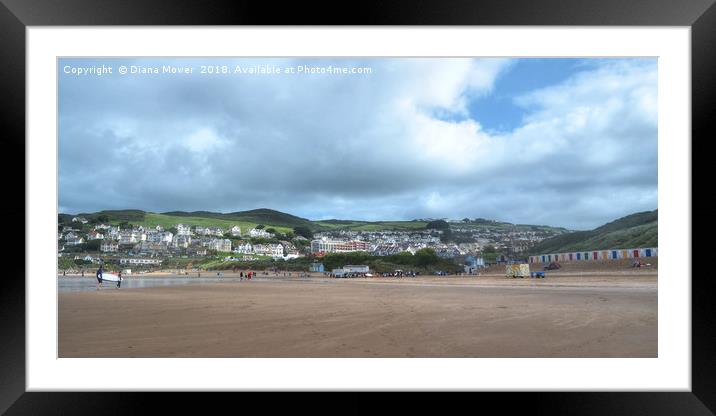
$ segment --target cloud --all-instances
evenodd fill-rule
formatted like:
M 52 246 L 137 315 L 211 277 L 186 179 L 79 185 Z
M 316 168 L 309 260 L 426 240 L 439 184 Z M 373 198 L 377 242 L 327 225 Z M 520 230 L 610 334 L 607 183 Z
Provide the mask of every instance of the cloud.
M 309 61 L 257 59 L 221 59 L 217 65 L 298 64 L 372 67 L 372 75 L 276 75 L 128 77 L 68 77 L 60 75 L 60 207 L 70 212 L 139 207 L 151 211 L 186 210 L 232 211 L 266 206 L 310 218 L 405 219 L 432 217 L 485 217 L 524 223 L 542 223 L 579 228 L 592 227 L 629 213 L 657 207 L 656 60 L 598 60 L 562 82 L 520 95 L 514 102 L 524 109 L 523 125 L 508 133 L 489 133 L 465 110 L 472 100 L 488 99 L 499 87 L 500 76 L 520 61 L 500 59 L 318 59 Z M 170 60 L 143 60 L 143 64 L 166 63 Z

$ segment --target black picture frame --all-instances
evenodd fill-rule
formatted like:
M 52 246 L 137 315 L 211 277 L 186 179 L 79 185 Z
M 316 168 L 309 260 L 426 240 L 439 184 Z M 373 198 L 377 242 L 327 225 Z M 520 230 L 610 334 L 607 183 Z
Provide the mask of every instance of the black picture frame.
M 8 230 L 16 235 L 24 235 L 19 217 L 25 218 L 25 225 L 33 219 L 26 216 L 25 184 L 17 179 L 20 171 L 25 172 L 25 134 L 25 55 L 27 26 L 122 25 L 256 25 L 273 24 L 312 25 L 461 25 L 691 26 L 692 93 L 692 167 L 701 166 L 696 160 L 706 152 L 693 152 L 708 140 L 709 127 L 716 118 L 716 89 L 713 84 L 716 71 L 716 6 L 712 0 L 682 2 L 662 0 L 588 0 L 450 1 L 428 0 L 361 3 L 312 2 L 204 1 L 177 0 L 173 1 L 47 0 L 0 0 L 0 92 L 2 137 L 6 148 L 5 176 L 10 198 L 2 208 Z M 469 402 L 485 410 L 497 404 L 501 413 L 527 407 L 533 413 L 603 415 L 611 414 L 654 415 L 662 414 L 707 415 L 716 413 L 716 312 L 709 285 L 710 276 L 693 274 L 692 285 L 692 392 L 566 393 L 483 393 Z M 11 414 L 144 413 L 164 408 L 160 400 L 148 400 L 148 394 L 136 393 L 25 393 L 25 265 L 19 261 L 5 269 L 0 296 L 0 412 Z M 437 405 L 430 394 L 411 397 L 411 405 L 425 410 L 456 411 L 463 400 L 441 399 Z M 193 394 L 172 394 L 172 401 L 188 410 L 198 406 L 206 412 L 206 399 Z M 341 412 L 374 411 L 370 400 L 347 398 L 340 394 L 335 398 L 344 403 Z M 308 405 L 312 410 L 321 409 L 315 398 L 302 396 L 283 403 L 298 408 Z M 706 216 L 706 208 L 692 203 L 692 222 Z M 381 410 L 405 410 L 405 399 L 398 399 L 396 404 L 387 404 Z M 694 190 L 705 178 L 693 172 Z M 694 258 L 705 253 L 694 244 Z M 13 239 L 12 253 L 17 251 L 18 241 Z

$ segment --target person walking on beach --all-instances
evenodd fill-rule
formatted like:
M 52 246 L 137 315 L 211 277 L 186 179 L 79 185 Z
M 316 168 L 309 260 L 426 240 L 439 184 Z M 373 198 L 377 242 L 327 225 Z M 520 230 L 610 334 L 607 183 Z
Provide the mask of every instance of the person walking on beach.
M 97 290 L 100 290 L 100 286 L 102 283 L 103 266 L 102 268 L 101 264 L 96 273 L 97 282 Z
M 119 289 L 121 284 L 122 278 L 122 273 L 120 270 L 118 274 L 117 289 Z

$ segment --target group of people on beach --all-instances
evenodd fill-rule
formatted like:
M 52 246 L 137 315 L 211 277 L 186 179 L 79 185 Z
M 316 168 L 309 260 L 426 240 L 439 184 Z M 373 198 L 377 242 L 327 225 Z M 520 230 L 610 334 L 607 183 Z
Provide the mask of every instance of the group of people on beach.
M 97 290 L 100 290 L 100 287 L 103 282 L 103 275 L 104 271 L 102 266 L 101 264 L 96 273 L 97 283 Z M 120 288 L 122 279 L 122 273 L 123 272 L 119 271 L 118 276 L 116 287 L 118 289 Z
M 245 277 L 247 280 L 251 280 L 251 278 L 255 276 L 255 272 L 248 271 L 245 275 L 244 272 L 240 272 L 240 280 L 243 280 Z

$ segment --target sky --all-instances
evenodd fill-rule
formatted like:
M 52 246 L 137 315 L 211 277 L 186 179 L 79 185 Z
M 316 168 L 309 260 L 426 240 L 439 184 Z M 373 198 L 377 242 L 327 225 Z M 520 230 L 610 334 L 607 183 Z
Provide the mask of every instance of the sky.
M 486 218 L 516 223 L 560 226 L 572 229 L 590 229 L 628 214 L 657 208 L 657 59 L 453 58 L 196 58 L 86 59 L 74 58 L 58 60 L 59 211 L 65 213 L 93 212 L 108 209 L 140 209 L 153 212 L 206 210 L 223 213 L 266 207 L 310 219 L 405 220 L 425 218 Z M 158 73 L 131 73 L 138 68 L 156 68 Z M 174 73 L 181 68 L 191 68 L 191 73 Z

